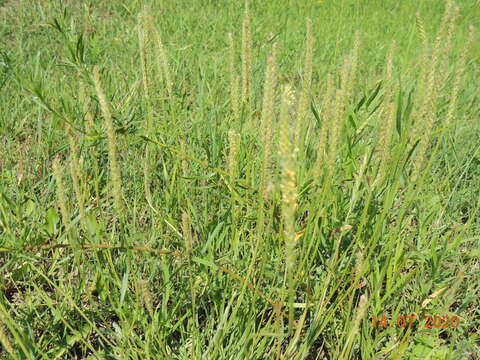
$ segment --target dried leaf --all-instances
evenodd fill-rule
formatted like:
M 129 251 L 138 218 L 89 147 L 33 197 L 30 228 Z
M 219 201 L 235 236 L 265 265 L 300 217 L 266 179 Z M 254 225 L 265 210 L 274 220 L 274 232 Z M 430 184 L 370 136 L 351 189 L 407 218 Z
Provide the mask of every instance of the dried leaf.
M 443 293 L 446 288 L 447 287 L 444 287 L 440 289 L 431 294 L 429 297 L 422 302 L 422 308 L 424 308 L 433 300 L 439 295 Z

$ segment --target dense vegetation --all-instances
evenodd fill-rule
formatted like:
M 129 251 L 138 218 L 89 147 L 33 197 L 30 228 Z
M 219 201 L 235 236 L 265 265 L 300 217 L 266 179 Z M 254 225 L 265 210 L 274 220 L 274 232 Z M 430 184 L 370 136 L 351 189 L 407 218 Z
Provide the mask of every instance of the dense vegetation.
M 480 122 L 480 50 L 478 39 L 480 4 L 475 0 L 452 1 L 414 0 L 229 1 L 199 0 L 157 1 L 100 1 L 0 0 L 0 359 L 480 359 L 480 213 Z M 430 315 L 435 326 L 426 327 Z

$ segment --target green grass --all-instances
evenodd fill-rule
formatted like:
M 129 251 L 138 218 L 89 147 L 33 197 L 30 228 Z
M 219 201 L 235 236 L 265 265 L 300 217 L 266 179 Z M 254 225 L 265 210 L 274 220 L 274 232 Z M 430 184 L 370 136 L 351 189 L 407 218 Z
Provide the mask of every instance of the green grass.
M 244 2 L 204 0 L 147 2 L 167 52 L 174 92 L 169 97 L 164 83 L 156 78 L 156 51 L 148 59 L 151 99 L 145 101 L 136 21 L 145 3 L 137 0 L 76 2 L 0 0 L 0 356 L 4 359 L 480 359 L 480 214 L 480 145 L 480 50 L 477 33 L 468 54 L 451 125 L 445 123 L 453 85 L 470 24 L 480 29 L 480 2 L 473 0 L 458 1 L 460 13 L 443 73 L 435 72 L 438 93 L 421 93 L 421 74 L 430 71 L 432 56 L 424 57 L 414 14 L 421 13 L 430 46 L 442 19 L 445 3 L 434 0 L 252 1 L 253 65 L 253 102 L 240 114 L 231 113 L 227 33 L 234 35 L 239 73 Z M 296 116 L 284 102 L 285 119 L 279 120 L 283 87 L 290 84 L 298 100 L 302 89 L 305 42 L 305 18 L 313 20 L 314 48 L 311 99 L 299 153 L 292 159 L 290 128 Z M 102 72 L 101 83 L 112 111 L 121 177 L 123 207 L 115 207 L 104 118 L 91 76 L 97 64 Z M 355 84 L 343 111 L 335 112 L 327 94 L 327 74 L 333 74 L 334 85 L 340 88 L 343 57 L 351 52 L 357 29 L 361 39 Z M 275 41 L 278 48 L 270 167 L 262 167 L 266 145 L 262 108 L 266 62 Z M 338 155 L 318 162 L 321 130 L 331 120 L 340 127 Z M 70 130 L 78 152 L 80 193 L 84 200 L 86 217 L 82 217 L 69 168 L 76 155 L 67 137 Z M 390 142 L 386 149 L 378 146 L 387 116 L 389 88 L 396 108 Z M 425 328 L 425 315 L 460 316 L 459 328 Z M 67 200 L 63 212 L 58 205 L 59 193 L 52 166 L 55 157 L 60 158 L 60 172 Z M 85 131 L 88 117 L 79 97 L 79 75 L 83 78 L 94 127 Z M 393 39 L 397 41 L 390 89 L 386 72 L 386 56 Z M 396 327 L 396 318 L 414 313 L 421 319 L 409 330 Z M 233 173 L 229 163 L 229 131 L 239 134 Z M 432 133 L 425 132 L 423 112 L 434 100 Z M 390 325 L 373 329 L 371 318 L 386 315 Z M 145 192 L 144 164 L 148 164 L 150 199 Z M 284 198 L 294 178 L 293 206 Z M 418 160 L 422 142 L 427 140 L 425 163 Z M 149 110 L 153 120 L 152 130 L 146 127 Z

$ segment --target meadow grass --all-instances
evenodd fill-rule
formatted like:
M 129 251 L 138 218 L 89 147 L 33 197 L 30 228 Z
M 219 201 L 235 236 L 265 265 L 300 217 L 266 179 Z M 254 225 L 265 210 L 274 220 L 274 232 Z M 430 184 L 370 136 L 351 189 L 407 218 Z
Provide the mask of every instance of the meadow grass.
M 480 4 L 477 0 L 451 1 L 376 0 L 270 1 L 221 2 L 212 0 L 75 2 L 0 0 L 0 150 L 0 359 L 480 359 L 480 215 L 480 155 L 479 134 L 480 56 L 478 36 Z M 425 328 L 425 316 L 458 316 L 459 326 Z M 412 327 L 399 327 L 396 320 L 414 314 Z

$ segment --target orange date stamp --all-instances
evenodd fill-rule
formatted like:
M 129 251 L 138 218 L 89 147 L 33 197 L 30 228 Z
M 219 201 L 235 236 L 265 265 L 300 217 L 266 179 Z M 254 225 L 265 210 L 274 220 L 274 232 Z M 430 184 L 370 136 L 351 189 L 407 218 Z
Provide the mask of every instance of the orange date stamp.
M 386 316 L 378 317 L 373 316 L 369 319 L 371 319 L 373 328 L 385 328 L 391 326 L 395 326 L 398 328 L 409 328 L 415 325 L 425 328 L 458 328 L 462 319 L 459 316 L 437 315 L 430 316 L 426 314 L 421 320 L 417 315 L 413 313 L 409 315 L 400 315 L 395 319 L 390 319 Z

